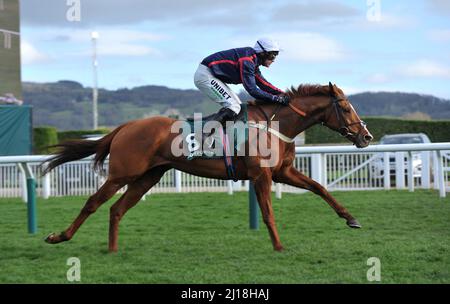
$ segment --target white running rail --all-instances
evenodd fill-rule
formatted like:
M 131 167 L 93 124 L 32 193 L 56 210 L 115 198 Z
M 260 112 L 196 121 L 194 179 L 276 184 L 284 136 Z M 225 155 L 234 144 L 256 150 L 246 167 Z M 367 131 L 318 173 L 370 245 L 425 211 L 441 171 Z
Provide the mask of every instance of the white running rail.
M 428 189 L 433 188 L 439 190 L 440 197 L 444 197 L 449 189 L 450 173 L 450 143 L 432 143 L 430 144 L 384 145 L 375 145 L 362 149 L 351 146 L 337 146 L 297 147 L 294 166 L 304 174 L 319 182 L 331 191 L 336 190 L 361 190 L 390 189 L 394 187 L 398 189 L 408 189 L 413 192 L 416 187 Z M 48 175 L 41 177 L 40 163 L 49 159 L 50 155 L 38 155 L 34 156 L 10 156 L 0 157 L 0 197 L 22 197 L 26 202 L 26 173 L 24 168 L 28 168 L 36 178 L 37 186 L 37 195 L 46 198 L 50 196 L 59 196 L 90 195 L 95 192 L 104 181 L 105 177 L 92 170 L 91 158 L 64 164 L 56 168 Z M 248 190 L 248 183 L 226 181 L 199 177 L 175 170 L 170 170 L 150 192 L 155 193 L 186 192 L 227 192 L 231 194 L 235 191 Z M 281 197 L 281 192 L 302 192 L 302 190 L 286 185 L 276 185 L 275 189 L 277 197 Z

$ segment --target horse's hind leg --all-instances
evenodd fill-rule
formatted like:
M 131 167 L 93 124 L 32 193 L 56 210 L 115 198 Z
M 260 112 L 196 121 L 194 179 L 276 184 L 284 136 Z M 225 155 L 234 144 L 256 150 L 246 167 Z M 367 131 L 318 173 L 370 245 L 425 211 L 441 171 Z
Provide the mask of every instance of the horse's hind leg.
M 164 174 L 169 168 L 165 167 L 156 167 L 143 175 L 133 182 L 129 184 L 127 190 L 114 205 L 111 206 L 110 211 L 109 245 L 109 252 L 115 252 L 118 250 L 118 234 L 119 222 L 127 211 L 138 203 L 142 196 L 161 179 Z
M 89 216 L 96 211 L 99 207 L 113 196 L 124 184 L 117 183 L 107 180 L 100 188 L 99 190 L 88 199 L 85 205 L 82 209 L 80 213 L 71 225 L 64 231 L 59 234 L 53 233 L 48 236 L 45 241 L 48 243 L 54 244 L 70 240 L 78 229 Z

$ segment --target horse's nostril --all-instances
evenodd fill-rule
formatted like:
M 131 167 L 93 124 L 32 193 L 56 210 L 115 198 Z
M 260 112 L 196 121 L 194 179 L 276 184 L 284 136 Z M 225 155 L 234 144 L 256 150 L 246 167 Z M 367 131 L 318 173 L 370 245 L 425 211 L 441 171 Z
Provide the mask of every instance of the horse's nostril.
M 373 138 L 373 136 L 369 135 L 365 135 L 364 138 L 366 141 L 371 141 Z

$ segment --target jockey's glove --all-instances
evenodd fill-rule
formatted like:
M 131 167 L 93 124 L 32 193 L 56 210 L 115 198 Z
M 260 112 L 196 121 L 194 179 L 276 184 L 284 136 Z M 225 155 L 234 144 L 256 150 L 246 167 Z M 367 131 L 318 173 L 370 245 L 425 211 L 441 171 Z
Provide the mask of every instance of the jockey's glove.
M 277 95 L 276 101 L 281 104 L 284 105 L 288 105 L 290 100 L 290 97 L 287 95 L 279 95 L 278 97 Z

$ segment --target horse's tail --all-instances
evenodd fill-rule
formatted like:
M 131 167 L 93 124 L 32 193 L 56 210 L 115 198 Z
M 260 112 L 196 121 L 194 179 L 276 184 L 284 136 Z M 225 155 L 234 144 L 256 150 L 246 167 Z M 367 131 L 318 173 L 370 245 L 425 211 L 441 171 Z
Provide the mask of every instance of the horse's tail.
M 95 153 L 94 162 L 94 167 L 96 170 L 102 167 L 105 160 L 109 153 L 111 143 L 116 134 L 125 126 L 125 124 L 118 127 L 108 134 L 98 140 L 71 140 L 50 147 L 54 147 L 59 148 L 56 154 L 48 160 L 48 165 L 43 171 L 42 175 L 45 175 L 56 167 L 67 162 L 82 159 Z

